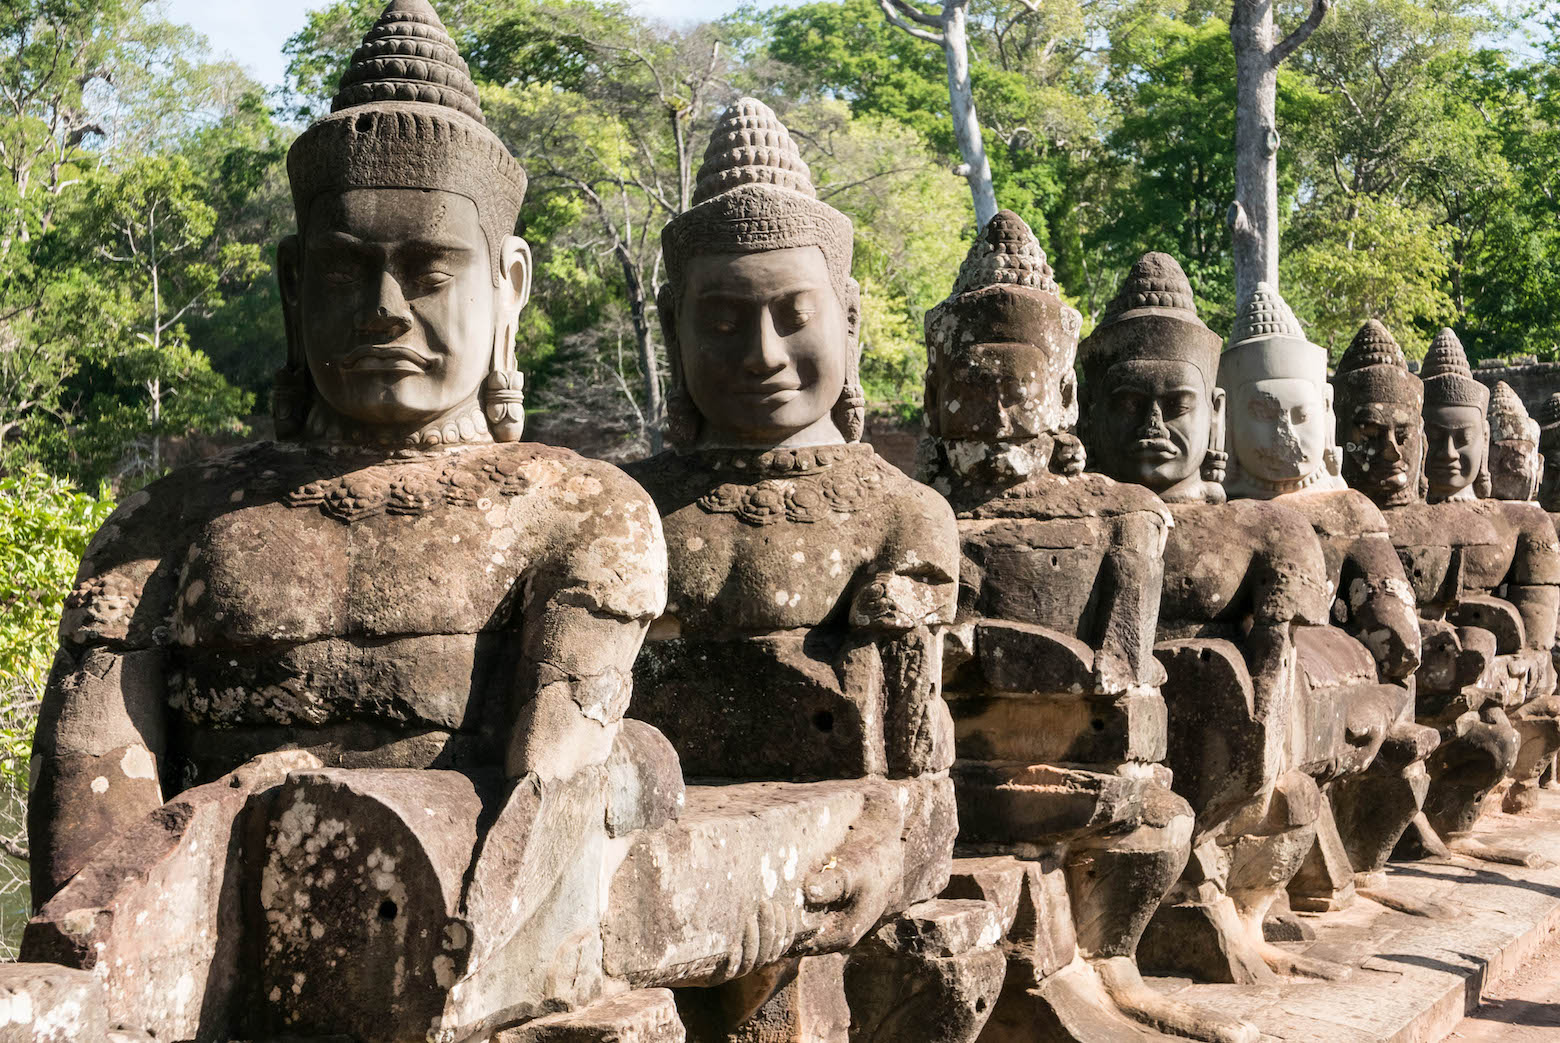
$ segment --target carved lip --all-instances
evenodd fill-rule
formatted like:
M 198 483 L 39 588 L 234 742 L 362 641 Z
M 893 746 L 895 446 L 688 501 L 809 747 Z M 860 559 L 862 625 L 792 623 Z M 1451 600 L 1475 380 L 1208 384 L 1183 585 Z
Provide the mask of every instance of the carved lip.
M 434 360 L 431 355 L 405 345 L 388 344 L 368 344 L 355 349 L 344 358 L 343 365 L 347 370 L 417 373 L 424 372 L 432 367 Z
M 780 404 L 791 401 L 802 391 L 800 384 L 786 383 L 733 389 L 734 397 L 756 404 Z
M 1178 457 L 1181 453 L 1171 441 L 1160 439 L 1143 439 L 1135 442 L 1132 447 L 1132 454 L 1139 459 L 1168 460 Z

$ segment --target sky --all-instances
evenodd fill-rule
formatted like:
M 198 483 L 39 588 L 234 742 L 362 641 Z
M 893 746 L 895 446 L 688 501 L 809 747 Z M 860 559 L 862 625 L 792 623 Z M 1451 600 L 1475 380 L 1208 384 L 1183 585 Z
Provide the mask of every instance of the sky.
M 234 57 L 266 86 L 280 86 L 286 69 L 281 46 L 302 27 L 308 9 L 323 7 L 329 0 L 165 0 L 165 8 L 170 19 L 191 25 L 209 38 L 214 54 Z M 739 0 L 639 0 L 633 5 L 647 15 L 673 22 L 707 20 L 737 8 Z

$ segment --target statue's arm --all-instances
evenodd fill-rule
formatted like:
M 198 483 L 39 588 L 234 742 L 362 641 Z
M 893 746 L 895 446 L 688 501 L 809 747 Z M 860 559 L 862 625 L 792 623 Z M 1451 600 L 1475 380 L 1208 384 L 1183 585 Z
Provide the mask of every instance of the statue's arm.
M 1271 517 L 1260 518 L 1263 538 L 1253 559 L 1249 577 L 1252 582 L 1251 627 L 1242 644 L 1253 684 L 1255 716 L 1261 721 L 1280 719 L 1288 713 L 1294 680 L 1293 625 L 1327 625 L 1330 603 L 1325 560 L 1319 543 L 1309 524 L 1293 512 L 1274 510 Z
M 1118 520 L 1111 550 L 1104 561 L 1105 600 L 1095 659 L 1095 684 L 1101 694 L 1125 692 L 1132 684 L 1157 684 L 1161 673 L 1153 653 L 1164 575 L 1163 550 L 1168 522 L 1164 516 L 1140 510 Z
M 44 694 L 32 752 L 28 818 L 33 901 L 40 906 L 84 866 L 96 848 L 163 804 L 160 763 L 165 751 L 166 711 L 165 646 L 184 542 L 168 536 L 179 531 L 179 497 L 167 479 L 128 498 L 108 520 L 89 546 L 62 614 L 59 648 Z
M 533 563 L 518 604 L 524 664 L 517 686 L 513 729 L 509 739 L 506 768 L 510 779 L 533 773 L 544 781 L 568 777 L 581 768 L 606 761 L 631 695 L 633 664 L 651 622 L 665 610 L 668 558 L 658 515 L 648 496 L 626 476 L 602 465 L 602 490 L 587 513 L 568 512 L 552 535 L 550 552 Z
M 1348 608 L 1349 631 L 1370 650 L 1383 680 L 1402 680 L 1413 674 L 1420 664 L 1422 652 L 1417 607 L 1399 556 L 1385 533 L 1368 533 L 1356 543 L 1345 565 L 1338 594 Z
M 941 695 L 944 626 L 955 619 L 958 603 L 959 547 L 957 526 L 948 504 L 929 488 L 915 486 L 916 510 L 907 510 L 887 536 L 869 574 L 853 594 L 850 617 L 851 626 L 869 633 L 879 653 L 884 673 L 887 756 L 890 776 L 907 777 L 946 770 L 952 763 L 952 725 Z
M 1520 524 L 1516 554 L 1507 580 L 1505 596 L 1523 618 L 1527 647 L 1546 651 L 1555 643 L 1557 620 L 1560 616 L 1560 550 L 1552 523 L 1537 505 L 1522 503 L 1520 513 Z

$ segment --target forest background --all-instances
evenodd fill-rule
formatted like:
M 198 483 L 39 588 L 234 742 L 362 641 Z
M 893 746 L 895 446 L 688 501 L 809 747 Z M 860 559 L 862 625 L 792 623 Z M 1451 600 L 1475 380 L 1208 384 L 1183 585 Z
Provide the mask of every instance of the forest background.
M 283 162 L 292 137 L 328 104 L 341 68 L 384 0 L 322 2 L 286 45 L 287 84 L 269 91 L 148 0 L 7 0 L 0 8 L 0 852 L 0 936 L 25 917 L 23 798 L 32 724 L 62 598 L 86 541 L 115 498 L 214 446 L 266 434 L 265 401 L 285 345 L 273 265 L 275 242 L 294 225 Z M 655 311 L 661 226 L 686 207 L 714 116 L 741 93 L 767 100 L 794 132 L 825 199 L 855 219 L 855 274 L 863 288 L 863 382 L 875 413 L 910 426 L 919 420 L 923 313 L 946 294 L 975 230 L 970 188 L 961 176 L 942 50 L 888 23 L 876 0 L 834 0 L 741 10 L 713 22 L 667 26 L 611 0 L 440 0 L 438 8 L 473 68 L 489 123 L 528 169 L 532 186 L 520 221 L 537 257 L 536 290 L 517 337 L 533 431 L 619 459 L 655 448 L 666 368 Z M 1456 327 L 1473 358 L 1560 355 L 1560 10 L 1473 0 L 1337 0 L 1321 27 L 1278 74 L 1282 289 L 1315 340 L 1338 354 L 1365 317 L 1382 319 L 1416 358 L 1440 325 Z M 1229 211 L 1234 191 L 1235 70 L 1224 0 L 973 0 L 969 7 L 970 79 L 997 200 L 1031 224 L 1088 331 L 1139 254 L 1163 249 L 1183 263 L 1209 326 L 1227 330 L 1234 316 Z M 1310 6 L 1280 4 L 1280 25 L 1296 23 Z

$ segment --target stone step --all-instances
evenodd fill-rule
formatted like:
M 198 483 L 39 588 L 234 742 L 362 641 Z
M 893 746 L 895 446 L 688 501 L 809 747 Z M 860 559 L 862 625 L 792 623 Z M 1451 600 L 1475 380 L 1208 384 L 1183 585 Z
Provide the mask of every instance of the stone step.
M 1537 808 L 1517 816 L 1500 813 L 1497 793 L 1475 831 L 1485 843 L 1535 851 L 1553 864 L 1539 869 L 1477 861 L 1460 855 L 1438 862 L 1392 863 L 1384 892 L 1420 902 L 1439 902 L 1455 912 L 1449 919 L 1429 919 L 1398 912 L 1361 897 L 1345 909 L 1323 915 L 1298 914 L 1315 932 L 1314 940 L 1282 944 L 1284 948 L 1355 968 L 1345 980 L 1332 982 L 1290 979 L 1271 986 L 1204 985 L 1171 978 L 1152 979 L 1156 986 L 1178 997 L 1246 1020 L 1261 1030 L 1263 1043 L 1433 1043 L 1447 1037 L 1466 1014 L 1477 1007 L 1485 991 L 1533 958 L 1560 924 L 1560 792 L 1540 791 Z

